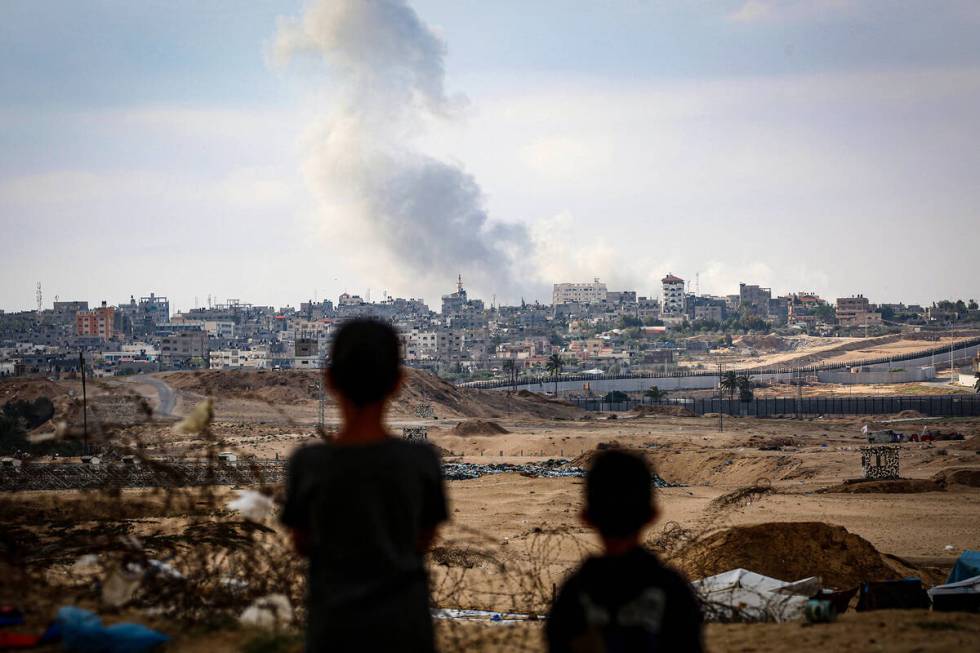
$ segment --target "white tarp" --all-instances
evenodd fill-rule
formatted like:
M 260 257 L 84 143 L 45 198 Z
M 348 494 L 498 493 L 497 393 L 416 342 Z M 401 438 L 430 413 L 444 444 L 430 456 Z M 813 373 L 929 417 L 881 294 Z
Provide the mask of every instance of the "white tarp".
M 801 617 L 808 598 L 814 596 L 822 586 L 818 576 L 791 582 L 783 581 L 739 568 L 693 582 L 692 587 L 704 603 L 705 617 L 711 621 L 789 621 Z
M 598 368 L 593 368 L 595 369 L 588 370 L 581 372 L 581 374 L 594 375 L 602 375 L 606 373 L 602 370 Z
M 934 587 L 928 591 L 930 598 L 940 595 L 967 594 L 975 594 L 980 593 L 980 575 L 957 582 L 950 583 Z

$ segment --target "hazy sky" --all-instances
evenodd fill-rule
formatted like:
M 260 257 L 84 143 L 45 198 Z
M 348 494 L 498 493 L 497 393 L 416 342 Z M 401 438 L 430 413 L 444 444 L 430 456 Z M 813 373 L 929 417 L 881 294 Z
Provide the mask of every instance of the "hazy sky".
M 945 297 L 979 298 L 980 164 L 980 3 L 965 1 L 786 0 L 533 2 L 441 0 L 353 2 L 148 0 L 4 0 L 0 12 L 0 309 L 32 308 L 38 280 L 46 298 L 118 302 L 153 291 L 170 297 L 174 309 L 229 298 L 279 306 L 349 292 L 422 296 L 434 307 L 460 271 L 470 290 L 489 300 L 550 299 L 550 282 L 592 279 L 654 295 L 667 271 L 699 283 L 702 293 L 735 293 L 739 281 L 771 286 L 775 293 L 810 289 L 830 298 L 862 292 L 874 301 L 928 302 Z

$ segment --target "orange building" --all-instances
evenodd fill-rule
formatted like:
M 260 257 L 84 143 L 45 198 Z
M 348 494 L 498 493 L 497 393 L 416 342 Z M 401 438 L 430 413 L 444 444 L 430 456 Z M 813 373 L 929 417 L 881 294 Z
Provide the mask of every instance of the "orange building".
M 114 323 L 115 307 L 107 306 L 104 300 L 101 307 L 92 310 L 76 312 L 75 331 L 77 336 L 97 337 L 105 341 L 110 340 L 114 334 Z

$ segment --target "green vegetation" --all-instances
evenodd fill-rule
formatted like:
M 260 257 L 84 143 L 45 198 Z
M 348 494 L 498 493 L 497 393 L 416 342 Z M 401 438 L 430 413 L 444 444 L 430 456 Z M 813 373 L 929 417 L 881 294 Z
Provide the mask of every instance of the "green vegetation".
M 668 392 L 661 390 L 658 386 L 654 385 L 644 392 L 644 396 L 648 397 L 654 401 L 659 401 L 666 397 L 667 393 Z
M 553 353 L 547 361 L 546 368 L 553 378 L 555 386 L 555 394 L 557 397 L 558 391 L 558 382 L 559 376 L 565 364 L 560 354 Z

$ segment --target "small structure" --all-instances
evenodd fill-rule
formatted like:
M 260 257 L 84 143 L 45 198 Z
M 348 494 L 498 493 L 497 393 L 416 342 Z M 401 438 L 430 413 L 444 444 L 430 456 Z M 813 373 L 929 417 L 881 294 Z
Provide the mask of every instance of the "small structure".
M 434 414 L 433 407 L 431 403 L 425 402 L 421 402 L 416 405 L 415 412 L 417 418 L 424 419 L 429 419 L 433 418 Z
M 100 465 L 101 461 L 99 457 L 91 455 L 84 455 L 80 457 L 80 459 L 82 464 L 96 466 Z
M 0 467 L 10 470 L 19 470 L 23 461 L 12 457 L 4 457 L 0 459 Z
M 220 463 L 234 465 L 237 461 L 238 456 L 234 452 L 226 451 L 218 453 L 217 458 Z
M 899 479 L 899 448 L 887 446 L 870 446 L 861 448 L 861 461 L 864 478 L 871 480 Z
M 402 430 L 403 436 L 406 440 L 413 441 L 427 441 L 427 427 L 423 426 L 414 426 L 412 427 L 403 427 Z

